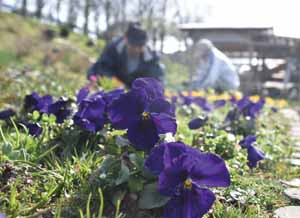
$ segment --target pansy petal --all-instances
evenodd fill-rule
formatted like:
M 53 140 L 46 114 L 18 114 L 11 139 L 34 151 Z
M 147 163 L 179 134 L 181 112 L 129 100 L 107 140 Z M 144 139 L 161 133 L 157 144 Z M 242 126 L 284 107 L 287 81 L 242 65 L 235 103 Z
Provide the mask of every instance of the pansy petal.
M 238 101 L 236 105 L 238 106 L 236 107 L 240 110 L 238 111 L 242 111 L 244 110 L 249 106 L 250 106 L 252 102 L 251 103 L 250 99 L 246 96 L 244 97 Z
M 104 99 L 109 106 L 115 99 L 116 99 L 120 97 L 120 95 L 124 93 L 124 89 L 120 88 L 116 89 L 115 89 L 111 91 L 104 93 Z
M 105 103 L 103 99 L 99 98 L 93 100 L 92 101 L 88 101 L 84 100 L 83 103 L 86 103 L 86 107 L 84 111 L 84 117 L 88 119 L 97 119 L 98 116 L 99 118 L 104 115 L 103 114 L 105 110 Z
M 169 115 L 164 113 L 156 114 L 152 113 L 154 114 L 151 114 L 153 120 L 157 129 L 159 135 L 160 134 L 164 134 L 170 132 L 173 134 L 175 134 L 177 130 L 177 126 L 176 119 L 173 117 Z
M 7 110 L 0 111 L 0 120 L 7 120 L 11 117 L 15 115 L 16 113 L 15 111 L 11 109 L 7 109 Z
M 24 109 L 27 111 L 31 111 L 35 110 L 37 105 L 40 98 L 37 92 L 33 92 L 29 95 L 26 95 L 24 101 Z
M 44 113 L 48 113 L 48 109 L 49 105 L 51 105 L 53 101 L 53 99 L 51 95 L 44 95 L 46 96 L 42 96 L 39 100 L 38 102 L 37 109 L 38 111 Z
M 165 207 L 164 212 L 164 218 L 200 218 L 209 211 L 213 204 L 215 200 L 215 196 L 214 195 L 210 190 L 206 189 L 194 189 L 190 191 L 184 191 L 184 193 L 183 194 L 179 196 L 175 196 L 169 201 Z
M 181 97 L 182 103 L 183 105 L 187 105 L 188 106 L 194 102 L 195 99 L 196 98 L 190 95 L 188 95 L 186 96 L 181 93 L 179 93 L 180 99 Z
M 254 146 L 250 145 L 247 150 L 248 150 L 248 158 L 247 156 L 248 162 L 248 166 L 251 168 L 257 167 L 256 166 L 259 161 L 264 159 L 265 158 L 265 154 L 260 150 Z
M 206 117 L 198 117 L 194 119 L 189 122 L 188 125 L 190 129 L 198 129 L 204 126 L 207 122 L 208 118 Z
M 243 148 L 247 148 L 251 145 L 256 141 L 256 137 L 253 135 L 248 135 L 248 136 L 244 138 L 244 139 L 239 142 L 239 146 L 240 144 Z
M 28 129 L 29 134 L 35 137 L 39 137 L 41 134 L 43 130 L 42 128 L 39 124 L 35 123 L 25 123 L 25 125 Z
M 191 218 L 197 218 L 201 217 L 209 211 L 213 204 L 215 200 L 215 196 L 213 192 L 208 189 L 202 189 L 197 188 L 193 189 L 190 197 L 186 203 L 187 204 L 191 205 L 192 210 L 191 211 Z
M 150 77 L 147 77 L 143 78 L 139 78 L 135 80 L 134 81 L 132 84 L 132 90 L 144 90 L 147 96 L 146 95 L 148 101 L 149 100 L 151 101 L 157 98 L 164 98 L 164 89 L 162 83 L 158 80 L 154 78 Z
M 90 132 L 96 132 L 97 130 L 98 129 L 102 129 L 99 127 L 100 128 L 96 128 L 96 127 L 95 123 L 92 122 L 84 118 L 82 118 L 75 114 L 74 119 L 73 117 L 74 124 Z
M 106 105 L 105 102 L 101 96 L 96 96 L 93 98 L 85 99 L 80 103 L 80 107 L 78 112 L 74 115 L 73 119 L 75 124 L 80 127 L 89 131 L 93 132 L 98 131 L 102 129 L 104 125 L 106 120 L 104 114 Z
M 162 98 L 158 98 L 151 102 L 151 103 L 148 108 L 149 112 L 161 113 L 165 113 L 171 115 L 171 116 L 175 116 L 174 110 L 169 102 Z
M 184 201 L 182 197 L 180 196 L 174 196 L 173 198 L 169 200 L 167 204 L 165 205 L 164 210 L 164 218 L 183 218 L 183 209 Z
M 177 190 L 178 185 L 184 182 L 184 181 L 187 177 L 187 172 L 182 167 L 180 164 L 175 164 L 170 167 L 166 168 L 165 170 L 160 173 L 158 183 L 158 190 L 160 193 L 160 194 L 168 196 L 173 196 Z
M 139 120 L 133 124 L 129 127 L 127 133 L 129 141 L 134 145 L 132 146 L 139 150 L 149 150 L 158 142 L 159 138 L 157 130 L 152 120 L 148 120 L 144 121 L 145 120 Z
M 213 103 L 215 108 L 219 108 L 225 106 L 226 102 L 225 100 L 215 100 L 217 101 L 213 101 L 215 102 Z
M 82 103 L 80 102 L 87 97 L 89 93 L 89 89 L 87 88 L 83 88 L 78 91 L 80 92 L 78 92 L 76 97 L 77 99 L 76 103 L 78 104 Z
M 171 163 L 173 159 L 177 157 L 183 153 L 186 152 L 187 146 L 184 144 L 180 142 L 169 142 L 171 143 L 166 143 L 160 144 L 160 145 L 153 148 L 149 156 L 146 160 L 145 162 L 145 166 L 149 171 L 155 175 L 159 175 L 166 167 L 170 166 Z
M 182 161 L 183 168 L 187 169 L 192 180 L 199 185 L 204 185 L 210 187 L 226 187 L 230 185 L 230 175 L 225 163 L 223 159 L 218 156 L 214 154 L 208 153 L 188 153 L 181 157 Z
M 206 99 L 202 97 L 197 97 L 196 99 L 195 97 L 194 103 L 196 104 L 203 109 L 203 110 L 208 112 L 212 110 L 212 106 L 208 103 Z
M 108 116 L 114 128 L 119 129 L 126 129 L 138 120 L 140 119 L 140 116 L 143 112 L 145 108 L 145 101 L 141 95 L 135 92 L 132 92 L 132 91 L 125 94 L 121 94 L 119 98 L 114 101 L 113 101 L 108 110 Z

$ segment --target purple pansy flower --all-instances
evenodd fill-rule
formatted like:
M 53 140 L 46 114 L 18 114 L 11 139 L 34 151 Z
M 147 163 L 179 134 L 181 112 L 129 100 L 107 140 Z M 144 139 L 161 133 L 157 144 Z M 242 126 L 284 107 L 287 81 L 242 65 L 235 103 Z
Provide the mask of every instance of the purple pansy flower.
M 204 110 L 204 111 L 208 112 L 212 110 L 212 105 L 210 105 L 206 99 L 202 97 L 198 97 L 194 99 L 194 103 Z
M 237 102 L 236 104 L 238 109 L 240 110 L 238 111 L 243 111 L 248 108 L 251 104 L 252 103 L 248 96 L 244 96 L 243 98 L 238 101 Z
M 206 116 L 200 116 L 192 120 L 188 123 L 189 128 L 192 129 L 198 129 L 203 126 L 207 123 L 208 117 Z
M 48 113 L 48 107 L 53 101 L 52 97 L 53 96 L 47 95 L 40 97 L 37 92 L 33 92 L 32 94 L 26 96 L 25 98 L 24 105 L 24 109 L 29 112 L 37 111 L 41 113 Z
M 0 218 L 6 218 L 6 214 L 1 212 L 0 213 Z
M 76 125 L 86 130 L 91 132 L 95 132 L 100 130 L 104 127 L 105 121 L 106 123 L 105 112 L 106 104 L 101 94 L 97 95 L 96 95 L 86 98 L 85 98 L 80 101 L 79 108 L 78 112 L 74 115 L 73 120 L 75 124 Z
M 16 113 L 14 110 L 10 109 L 5 109 L 7 110 L 0 111 L 0 120 L 7 120 L 11 117 L 15 115 Z
M 262 97 L 258 102 L 255 103 L 250 100 L 246 95 L 245 97 L 244 97 L 236 103 L 238 109 L 240 113 L 253 119 L 256 115 L 257 114 L 260 112 L 263 107 L 265 103 L 265 101 Z
M 214 108 L 219 108 L 225 106 L 226 102 L 225 100 L 217 100 L 213 102 Z
M 23 123 L 27 128 L 30 135 L 31 135 L 35 137 L 39 137 L 41 134 L 43 130 L 43 129 L 38 123 L 34 123 L 27 122 Z
M 158 190 L 160 194 L 171 197 L 165 208 L 164 215 L 165 218 L 199 218 L 209 211 L 215 199 L 214 194 L 206 187 L 226 187 L 230 185 L 230 175 L 223 159 L 214 154 L 197 152 L 191 148 L 181 143 L 168 143 L 153 149 L 150 155 L 146 161 L 146 167 L 156 174 L 159 173 Z M 155 157 L 158 160 L 164 160 L 157 163 L 154 161 Z
M 257 114 L 261 111 L 265 104 L 265 101 L 262 97 L 258 102 L 254 103 L 252 101 L 251 105 L 248 110 L 248 114 L 246 114 L 252 118 L 255 118 L 256 114 Z
M 183 105 L 187 105 L 188 106 L 192 104 L 193 103 L 195 99 L 194 97 L 190 95 L 190 93 L 186 96 L 179 92 L 179 97 L 181 98 L 182 102 Z
M 65 99 L 61 98 L 59 100 L 52 104 L 48 106 L 48 114 L 54 114 L 56 117 L 56 122 L 60 124 L 63 123 L 66 118 L 71 115 L 71 110 L 67 108 L 68 104 L 68 100 L 63 100 Z
M 248 158 L 248 165 L 251 169 L 257 166 L 257 163 L 265 158 L 265 154 L 260 150 L 256 147 L 252 145 L 256 140 L 256 137 L 252 135 L 249 135 L 239 142 L 242 148 L 247 149 L 248 153 L 247 160 Z
M 168 132 L 175 134 L 177 127 L 176 121 L 174 116 L 174 111 L 169 102 L 162 98 L 153 99 L 149 102 L 149 96 L 142 90 L 135 89 L 125 94 L 123 94 L 110 105 L 108 112 L 108 116 L 111 122 L 113 127 L 117 129 L 127 129 L 127 135 L 129 140 L 133 145 L 137 149 L 144 150 L 150 150 L 159 139 L 159 134 L 164 134 Z

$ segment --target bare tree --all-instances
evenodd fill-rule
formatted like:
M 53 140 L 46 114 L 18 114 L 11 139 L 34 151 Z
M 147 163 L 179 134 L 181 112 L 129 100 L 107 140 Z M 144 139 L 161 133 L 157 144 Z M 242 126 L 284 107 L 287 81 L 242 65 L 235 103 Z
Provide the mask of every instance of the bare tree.
M 27 15 L 27 0 L 22 0 L 21 13 L 24 17 L 25 16 Z
M 100 36 L 100 27 L 99 29 L 100 24 L 99 22 L 101 14 L 102 0 L 94 0 L 93 5 L 94 18 L 94 22 L 95 26 L 94 27 L 97 38 L 101 37 Z
M 73 28 L 77 26 L 76 25 L 78 15 L 79 5 L 79 0 L 69 0 L 68 5 L 68 6 L 67 23 L 69 27 L 73 29 Z
M 61 23 L 60 18 L 61 6 L 63 2 L 63 0 L 57 0 L 56 3 L 55 10 L 56 8 L 56 19 L 58 24 L 60 24 Z
M 104 3 L 104 9 L 105 17 L 106 27 L 107 29 L 110 25 L 110 21 L 112 12 L 112 5 L 110 0 L 104 0 L 103 5 Z
M 45 5 L 46 5 L 46 1 L 44 0 L 36 0 L 36 8 L 35 15 L 37 18 L 41 18 L 42 16 L 42 11 Z
M 126 15 L 127 9 L 127 0 L 121 0 L 121 20 L 124 22 L 128 21 L 127 20 L 127 13 Z
M 88 27 L 89 22 L 89 18 L 92 4 L 92 0 L 85 0 L 84 11 L 84 24 L 83 31 L 85 35 L 87 35 L 89 31 L 89 25 Z
M 164 42 L 166 34 L 166 24 L 165 26 L 166 20 L 166 12 L 168 0 L 164 0 L 162 1 L 161 12 L 160 10 L 161 14 L 161 16 L 160 14 L 162 21 L 160 27 L 161 27 L 160 29 L 160 33 L 159 33 L 161 45 L 160 47 L 160 51 L 162 54 L 164 47 Z

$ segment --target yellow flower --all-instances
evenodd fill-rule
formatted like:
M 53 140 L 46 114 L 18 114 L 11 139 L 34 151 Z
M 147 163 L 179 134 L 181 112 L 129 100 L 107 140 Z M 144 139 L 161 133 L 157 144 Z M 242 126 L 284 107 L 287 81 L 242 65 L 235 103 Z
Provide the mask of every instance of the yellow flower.
M 288 104 L 286 100 L 282 99 L 280 99 L 280 101 L 279 99 L 277 103 L 278 107 L 283 108 L 281 107 L 286 107 Z
M 249 99 L 253 102 L 258 102 L 260 100 L 260 96 L 256 95 L 252 95 L 254 96 L 250 96 Z
M 266 97 L 265 100 L 267 105 L 274 106 L 275 105 L 275 101 L 270 97 Z
M 204 91 L 192 91 L 191 94 L 191 96 L 195 97 L 199 97 L 204 96 Z

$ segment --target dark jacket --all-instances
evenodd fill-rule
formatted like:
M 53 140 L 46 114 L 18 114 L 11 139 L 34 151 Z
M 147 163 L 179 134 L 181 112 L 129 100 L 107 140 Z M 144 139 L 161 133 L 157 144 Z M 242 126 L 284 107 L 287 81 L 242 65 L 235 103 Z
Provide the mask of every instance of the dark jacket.
M 130 87 L 133 80 L 139 77 L 154 77 L 160 80 L 163 80 L 164 74 L 164 67 L 159 63 L 159 58 L 155 52 L 151 51 L 149 47 L 145 47 L 144 51 L 140 57 L 139 65 L 135 71 L 129 74 L 127 71 L 127 57 L 126 44 L 123 38 L 118 38 L 111 43 L 107 45 L 102 54 L 95 64 L 90 68 L 88 72 L 88 76 L 92 75 L 96 75 L 115 76 L 123 82 Z

